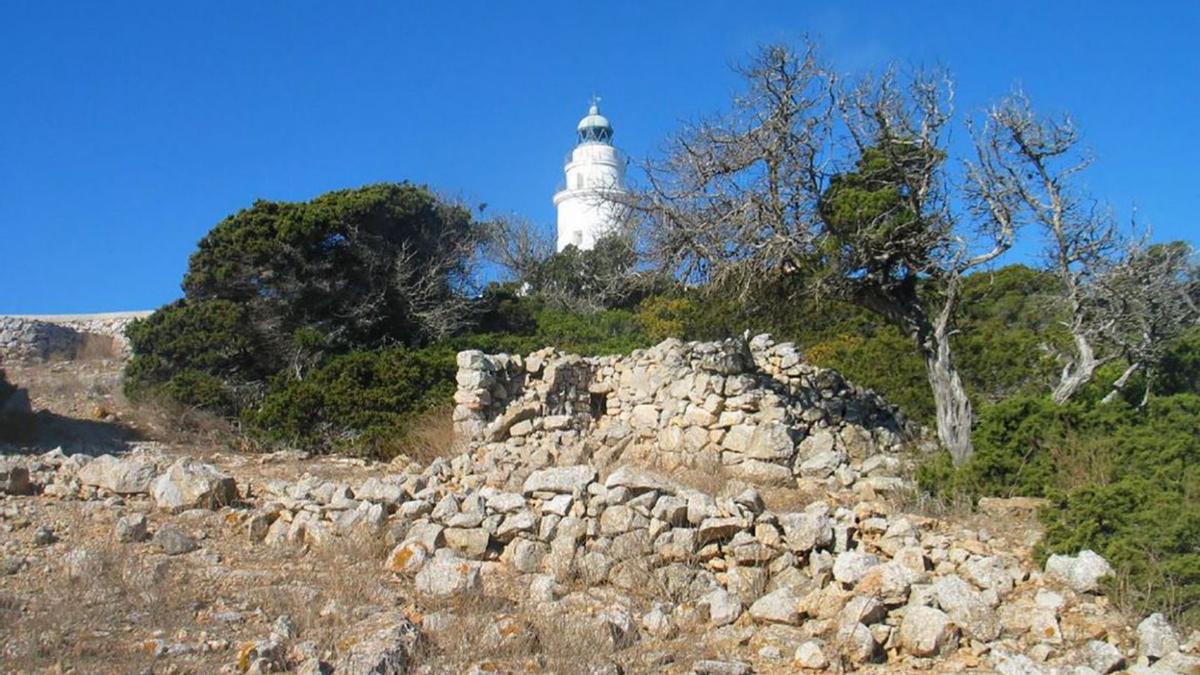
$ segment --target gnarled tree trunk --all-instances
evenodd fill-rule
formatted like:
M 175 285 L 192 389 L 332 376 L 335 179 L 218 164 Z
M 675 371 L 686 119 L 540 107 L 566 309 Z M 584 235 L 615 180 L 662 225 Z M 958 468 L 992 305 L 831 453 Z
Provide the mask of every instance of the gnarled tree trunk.
M 1052 396 L 1055 403 L 1061 405 L 1071 398 L 1078 390 L 1092 380 L 1095 372 L 1101 363 L 1096 357 L 1095 352 L 1087 338 L 1081 330 L 1074 330 L 1074 337 L 1075 353 L 1069 363 L 1063 368 L 1059 382 L 1054 389 Z
M 943 446 L 950 452 L 955 465 L 961 465 L 974 453 L 971 435 L 973 411 L 960 375 L 954 363 L 949 339 L 952 332 L 951 321 L 958 299 L 957 281 L 953 280 L 948 284 L 941 309 L 932 321 L 916 292 L 914 279 L 911 284 L 888 291 L 873 289 L 861 291 L 853 298 L 858 304 L 883 316 L 910 336 L 923 357 L 935 405 L 938 437 Z
M 971 438 L 972 408 L 958 371 L 954 365 L 946 336 L 936 337 L 930 335 L 934 344 L 928 345 L 923 349 L 927 374 L 934 399 L 939 439 L 951 454 L 955 465 L 960 465 L 973 454 L 973 446 Z

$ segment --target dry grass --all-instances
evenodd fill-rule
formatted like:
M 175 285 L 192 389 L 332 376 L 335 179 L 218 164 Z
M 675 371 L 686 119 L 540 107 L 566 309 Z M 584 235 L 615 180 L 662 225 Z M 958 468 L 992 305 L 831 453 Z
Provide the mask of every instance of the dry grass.
M 174 445 L 245 451 L 254 451 L 258 448 L 253 441 L 243 434 L 233 421 L 197 407 L 184 405 L 165 398 L 157 398 L 130 403 L 122 394 L 118 396 L 119 418 L 149 439 Z
M 71 360 L 82 361 L 111 360 L 118 360 L 124 358 L 118 339 L 111 336 L 89 333 L 83 333 Z
M 72 578 L 65 574 L 62 560 L 51 560 L 53 578 L 38 579 L 46 586 L 38 592 L 24 594 L 23 601 L 10 594 L 0 610 L 0 640 L 4 645 L 0 668 L 5 672 L 114 672 L 113 665 L 120 662 L 122 672 L 139 672 L 153 664 L 155 658 L 153 646 L 140 644 L 135 641 L 146 634 L 145 627 L 186 625 L 191 618 L 195 597 L 178 590 L 194 588 L 194 583 L 186 568 L 179 565 L 150 561 L 116 544 L 107 544 L 100 540 L 85 547 L 93 559 L 84 575 Z M 88 527 L 81 519 L 76 529 Z M 23 574 L 39 574 L 31 569 Z
M 381 569 L 387 549 L 382 536 L 355 536 L 337 538 L 319 548 L 283 547 L 266 550 L 264 564 L 268 569 L 286 570 L 286 574 L 279 574 L 277 583 L 252 589 L 248 596 L 269 620 L 285 615 L 291 618 L 298 630 L 297 641 L 313 641 L 321 653 L 331 655 L 337 654 L 339 644 L 346 636 L 346 630 L 370 609 L 383 609 L 399 601 L 395 589 Z
M 1101 438 L 1083 439 L 1073 432 L 1068 432 L 1061 440 L 1046 445 L 1053 462 L 1059 487 L 1068 491 L 1087 486 L 1101 486 L 1109 484 L 1117 472 L 1118 442 L 1111 438 Z
M 416 658 L 416 663 L 434 673 L 462 673 L 477 665 L 489 672 L 551 672 L 566 674 L 591 673 L 597 663 L 613 659 L 633 644 L 615 635 L 595 614 L 591 606 L 534 607 L 505 597 L 480 591 L 427 602 L 422 611 L 427 621 L 435 614 L 448 625 L 430 634 Z
M 453 405 L 445 405 L 433 409 L 421 415 L 410 427 L 408 432 L 379 443 L 375 447 L 375 453 L 382 459 L 388 460 L 400 455 L 404 455 L 424 465 L 440 458 L 449 458 L 459 453 L 462 449 L 456 440 L 452 416 Z
M 969 497 L 962 494 L 946 495 L 932 495 L 913 486 L 889 494 L 885 500 L 895 511 L 926 517 L 945 519 L 967 519 L 976 513 L 974 501 Z

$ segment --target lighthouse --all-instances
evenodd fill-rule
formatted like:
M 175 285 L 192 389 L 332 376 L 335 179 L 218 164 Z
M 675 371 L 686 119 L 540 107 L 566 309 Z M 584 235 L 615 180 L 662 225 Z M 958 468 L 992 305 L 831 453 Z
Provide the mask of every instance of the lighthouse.
M 626 211 L 618 199 L 627 193 L 625 182 L 625 172 L 628 161 L 624 154 L 612 145 L 613 129 L 608 119 L 600 113 L 597 100 L 594 96 L 588 112 L 577 125 L 577 144 L 565 159 L 565 182 L 553 198 L 557 211 L 557 250 L 561 251 L 571 244 L 582 250 L 591 250 L 599 238 L 618 229 L 622 222 Z

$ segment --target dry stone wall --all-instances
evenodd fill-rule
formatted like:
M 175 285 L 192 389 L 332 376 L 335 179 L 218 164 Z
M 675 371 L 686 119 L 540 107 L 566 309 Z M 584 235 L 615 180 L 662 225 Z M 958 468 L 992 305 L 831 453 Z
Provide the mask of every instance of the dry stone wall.
M 776 343 L 769 335 L 718 342 L 684 342 L 672 339 L 626 356 L 583 357 L 545 349 L 523 356 L 470 351 L 459 353 L 455 417 L 456 433 L 471 449 L 481 449 L 502 463 L 507 457 L 534 466 L 644 459 L 669 470 L 680 466 L 721 467 L 731 475 L 757 484 L 836 483 L 846 488 L 860 482 L 882 491 L 900 488 L 901 449 L 916 433 L 900 411 L 876 394 L 849 383 L 836 372 L 806 364 L 793 343 Z
M 0 360 L 44 360 L 60 357 L 74 358 L 88 343 L 90 338 L 104 338 L 111 341 L 111 353 L 126 358 L 130 353 L 130 347 L 125 335 L 125 329 L 133 320 L 146 316 L 151 312 L 123 312 L 119 313 L 50 316 L 0 316 Z

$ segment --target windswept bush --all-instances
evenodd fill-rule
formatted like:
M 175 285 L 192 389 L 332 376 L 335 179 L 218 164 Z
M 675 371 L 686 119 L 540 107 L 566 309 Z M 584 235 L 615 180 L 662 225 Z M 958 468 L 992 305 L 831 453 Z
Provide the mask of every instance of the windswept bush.
M 468 322 L 470 301 L 462 292 L 476 241 L 475 225 L 466 209 L 440 200 L 425 188 L 407 184 L 381 184 L 329 193 L 304 203 L 260 201 L 222 221 L 200 241 L 183 281 L 184 298 L 131 325 L 127 332 L 135 354 L 126 371 L 127 392 L 134 398 L 161 394 L 175 401 L 230 415 L 257 403 L 271 377 L 300 380 L 331 355 L 395 344 L 419 346 L 453 333 Z
M 162 308 L 145 318 L 132 323 L 125 331 L 135 354 L 125 370 L 126 393 L 133 398 L 143 400 L 159 394 L 182 404 L 202 407 L 223 414 L 233 414 L 237 409 L 235 391 L 251 383 L 262 381 L 281 366 L 282 360 L 272 353 L 266 340 L 253 329 L 246 306 L 229 300 L 190 301 L 183 299 Z

